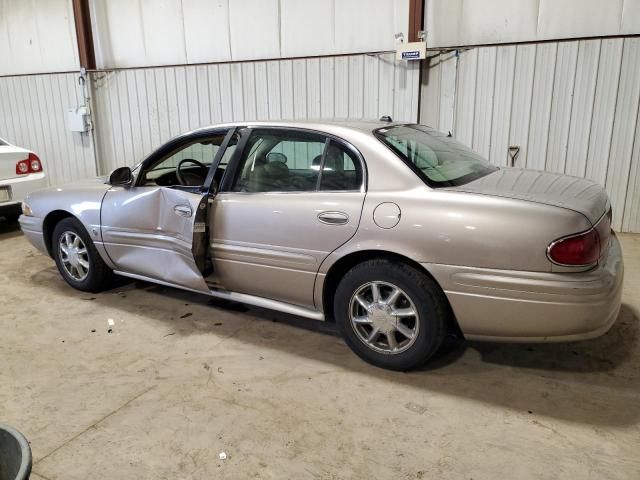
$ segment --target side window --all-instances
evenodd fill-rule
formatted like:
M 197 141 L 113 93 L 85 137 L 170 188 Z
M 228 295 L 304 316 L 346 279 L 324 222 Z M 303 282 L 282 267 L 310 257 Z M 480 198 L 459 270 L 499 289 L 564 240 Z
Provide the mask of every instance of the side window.
M 317 134 L 293 131 L 279 130 L 254 130 L 251 134 L 241 158 L 237 175 L 231 190 L 238 192 L 271 192 L 294 191 L 316 191 L 317 184 L 326 137 Z
M 320 190 L 327 191 L 345 191 L 360 190 L 363 178 L 361 165 L 355 154 L 333 141 L 331 141 L 327 146 L 320 184 Z
M 223 140 L 225 135 L 217 135 L 217 136 L 184 145 L 160 160 L 145 171 L 143 185 L 176 186 L 199 186 L 203 185 L 210 167 Z M 235 147 L 235 143 L 231 142 L 221 162 L 220 167 L 225 168 Z

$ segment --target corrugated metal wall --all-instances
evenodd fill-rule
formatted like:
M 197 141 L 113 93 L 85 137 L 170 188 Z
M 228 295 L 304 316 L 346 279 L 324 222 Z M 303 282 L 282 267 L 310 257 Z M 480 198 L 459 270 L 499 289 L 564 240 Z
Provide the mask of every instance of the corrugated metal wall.
M 12 143 L 36 152 L 43 162 L 46 175 L 50 185 L 55 185 L 96 175 L 96 163 L 94 157 L 94 150 L 90 134 L 72 133 L 67 127 L 65 121 L 65 109 L 74 108 L 83 103 L 83 93 L 76 74 L 44 74 L 29 76 L 0 77 L 0 136 Z
M 640 101 L 640 38 L 619 38 L 614 39 L 577 41 L 477 48 L 440 55 L 425 63 L 422 82 L 420 121 L 444 131 L 452 131 L 454 136 L 500 165 L 507 164 L 509 146 L 520 146 L 516 166 L 559 172 L 589 178 L 605 186 L 611 198 L 614 212 L 614 226 L 616 230 L 640 232 L 640 122 L 638 116 Z
M 452 133 L 499 165 L 506 165 L 510 144 L 522 148 L 515 165 L 567 173 L 592 179 L 606 186 L 614 207 L 614 227 L 618 230 L 640 232 L 640 122 L 637 117 L 640 100 L 640 38 L 612 39 L 479 48 L 444 54 L 432 59 L 424 69 L 420 112 L 422 122 Z M 418 63 L 397 63 L 391 54 L 377 56 L 363 55 L 125 70 L 91 73 L 100 174 L 122 164 L 132 165 L 165 141 L 182 132 L 208 124 L 236 120 L 298 118 L 374 118 L 387 113 L 399 120 L 415 121 L 418 113 Z M 91 136 L 68 131 L 64 111 L 83 102 L 77 74 L 49 74 L 33 76 L 0 77 L 0 132 L 7 140 L 37 152 L 44 161 L 50 184 L 54 185 L 95 175 L 96 165 Z
M 377 118 L 382 115 L 392 115 L 395 120 L 417 121 L 420 66 L 414 62 L 395 62 L 393 54 L 364 55 L 203 65 L 124 70 L 92 74 L 97 117 L 96 122 L 102 173 L 122 165 L 132 165 L 173 136 L 198 127 L 224 122 L 247 120 L 326 118 Z

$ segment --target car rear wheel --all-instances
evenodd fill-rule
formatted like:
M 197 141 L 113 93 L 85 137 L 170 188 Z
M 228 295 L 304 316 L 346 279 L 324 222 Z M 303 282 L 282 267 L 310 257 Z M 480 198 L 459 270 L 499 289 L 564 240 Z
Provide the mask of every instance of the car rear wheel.
M 335 296 L 334 313 L 339 330 L 349 347 L 364 360 L 379 367 L 395 370 L 408 370 L 421 366 L 436 352 L 442 343 L 449 314 L 448 303 L 439 286 L 427 275 L 408 265 L 383 259 L 367 261 L 352 268 L 339 283 Z
M 52 241 L 53 256 L 59 271 L 67 283 L 78 290 L 90 292 L 99 292 L 107 286 L 112 277 L 112 272 L 101 258 L 88 234 L 80 222 L 74 218 L 65 218 L 58 223 L 54 229 Z

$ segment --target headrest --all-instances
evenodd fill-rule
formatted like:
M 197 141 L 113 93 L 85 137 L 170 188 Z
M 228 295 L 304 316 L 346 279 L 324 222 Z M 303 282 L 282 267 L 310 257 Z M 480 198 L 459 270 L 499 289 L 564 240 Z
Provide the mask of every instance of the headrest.
M 284 162 L 277 161 L 273 161 L 264 165 L 263 170 L 265 174 L 272 178 L 285 178 L 289 175 L 289 170 L 287 166 Z

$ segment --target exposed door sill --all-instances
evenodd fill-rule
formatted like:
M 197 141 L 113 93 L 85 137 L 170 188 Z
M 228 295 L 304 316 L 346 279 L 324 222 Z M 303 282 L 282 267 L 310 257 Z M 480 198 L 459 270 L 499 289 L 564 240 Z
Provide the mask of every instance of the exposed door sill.
M 324 314 L 320 312 L 302 307 L 279 301 L 251 295 L 239 293 L 218 289 L 211 289 L 210 294 L 214 297 L 237 302 L 282 312 L 303 317 L 321 321 L 325 320 Z
M 325 320 L 324 314 L 318 311 L 280 301 L 265 298 L 251 295 L 227 291 L 222 289 L 212 288 L 207 292 L 198 290 L 136 274 L 133 274 L 121 271 L 114 271 L 116 274 L 132 278 L 137 280 L 141 280 L 166 286 L 194 292 L 207 295 L 208 294 L 213 297 L 273 310 L 289 314 L 321 321 Z

